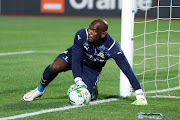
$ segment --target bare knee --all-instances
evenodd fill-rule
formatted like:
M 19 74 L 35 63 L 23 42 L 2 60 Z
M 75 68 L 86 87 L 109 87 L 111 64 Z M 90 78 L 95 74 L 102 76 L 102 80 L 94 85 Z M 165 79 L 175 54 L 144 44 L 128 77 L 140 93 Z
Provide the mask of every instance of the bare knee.
M 65 70 L 66 68 L 66 63 L 61 59 L 60 58 L 56 58 L 52 64 L 50 66 L 50 71 L 53 72 L 61 72 Z

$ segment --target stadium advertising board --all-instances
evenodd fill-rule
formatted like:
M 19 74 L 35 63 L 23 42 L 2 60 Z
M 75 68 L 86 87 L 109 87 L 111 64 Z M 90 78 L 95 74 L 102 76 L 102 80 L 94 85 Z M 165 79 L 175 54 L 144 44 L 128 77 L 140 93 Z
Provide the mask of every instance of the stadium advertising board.
M 41 0 L 41 7 L 40 5 L 41 9 L 41 12 L 44 13 L 64 13 L 65 10 L 64 5 L 64 0 Z
M 4 14 L 30 14 L 51 15 L 55 15 L 72 16 L 70 15 L 77 16 L 120 16 L 121 14 L 122 4 L 122 0 L 29 0 L 1 0 L 1 4 L 2 8 L 1 13 Z M 148 10 L 147 15 L 150 17 L 157 17 L 157 13 L 158 7 L 156 8 L 152 8 L 152 6 L 157 6 L 157 0 L 136 0 L 134 7 L 135 15 L 138 17 L 143 17 L 146 10 L 147 9 Z M 160 16 L 161 17 L 170 17 L 166 15 L 170 12 L 170 7 L 166 7 L 162 8 L 159 8 Z M 177 12 L 179 11 L 178 7 L 173 7 L 172 10 L 172 17 L 179 17 L 179 13 Z M 165 6 L 169 4 L 170 0 L 162 0 L 164 1 L 160 1 L 160 4 Z M 174 6 L 180 5 L 180 1 L 175 1 L 174 0 L 173 5 Z

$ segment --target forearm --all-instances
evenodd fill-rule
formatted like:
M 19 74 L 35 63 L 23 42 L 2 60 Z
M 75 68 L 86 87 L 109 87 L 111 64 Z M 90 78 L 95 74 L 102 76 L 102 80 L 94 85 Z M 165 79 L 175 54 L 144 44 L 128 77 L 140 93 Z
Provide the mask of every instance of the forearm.
M 125 64 L 121 66 L 121 69 L 122 71 L 126 76 L 129 80 L 129 81 L 135 91 L 136 90 L 141 89 L 141 87 L 138 79 L 136 75 L 129 64 L 130 63 L 125 63 Z
M 74 78 L 79 77 L 81 77 L 82 70 L 81 67 L 82 53 L 82 50 L 77 48 L 78 47 L 73 46 L 72 55 L 72 70 Z
M 136 90 L 141 89 L 141 87 L 138 79 L 132 68 L 124 55 L 125 54 L 121 54 L 121 55 L 115 58 L 116 63 L 119 67 L 129 80 L 129 81 L 135 91 Z

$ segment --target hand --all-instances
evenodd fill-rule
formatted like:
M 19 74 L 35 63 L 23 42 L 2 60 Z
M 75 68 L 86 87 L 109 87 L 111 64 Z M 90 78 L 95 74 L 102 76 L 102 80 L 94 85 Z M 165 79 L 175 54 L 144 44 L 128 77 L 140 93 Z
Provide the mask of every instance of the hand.
M 143 93 L 139 94 L 136 94 L 136 99 L 138 99 L 131 104 L 138 105 L 148 105 L 147 101 Z
M 77 85 L 77 89 L 79 87 L 81 87 L 87 88 L 87 86 L 82 80 L 80 77 L 77 77 L 73 80 L 75 81 L 75 85 Z
M 69 93 L 73 91 L 75 89 L 81 87 L 87 88 L 87 86 L 82 80 L 80 77 L 76 77 L 78 78 L 75 78 L 75 84 L 71 85 L 67 92 L 67 95 L 69 95 Z
M 74 85 L 71 85 L 67 92 L 67 94 L 68 96 L 70 92 L 71 92 L 76 88 L 77 88 L 76 84 L 72 84 Z

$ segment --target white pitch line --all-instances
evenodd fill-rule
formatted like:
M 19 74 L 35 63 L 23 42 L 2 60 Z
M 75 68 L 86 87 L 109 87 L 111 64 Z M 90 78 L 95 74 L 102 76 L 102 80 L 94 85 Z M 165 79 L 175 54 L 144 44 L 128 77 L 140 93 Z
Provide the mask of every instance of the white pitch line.
M 30 113 L 28 113 L 12 116 L 0 118 L 0 120 L 7 120 L 14 119 L 23 118 L 31 116 L 33 116 L 37 115 L 51 112 L 62 111 L 70 109 L 82 107 L 87 106 L 94 105 L 107 102 L 115 101 L 119 100 L 116 98 L 112 98 L 104 100 L 99 100 L 92 102 L 89 103 L 89 105 L 77 106 L 67 106 L 59 108 L 55 108 L 43 110 Z
M 180 86 L 175 87 L 166 89 L 159 90 L 149 91 L 145 92 L 146 94 L 151 93 L 158 93 L 163 92 L 172 91 L 180 89 Z
M 0 56 L 12 55 L 21 54 L 25 54 L 34 53 L 36 51 L 23 51 L 19 52 L 12 52 L 4 53 L 0 53 Z
M 175 87 L 166 89 L 157 90 L 149 91 L 148 91 L 143 92 L 147 94 L 152 93 L 158 93 L 171 91 L 178 90 L 180 90 L 180 86 Z M 135 92 L 133 94 L 135 97 Z
M 0 56 L 15 55 L 18 54 L 24 54 L 37 53 L 61 53 L 64 51 L 50 51 L 44 50 L 46 51 L 26 51 L 14 52 L 0 53 Z M 134 54 L 134 56 L 144 56 L 144 54 Z M 168 55 L 171 57 L 179 57 L 179 55 Z M 156 56 L 152 54 L 148 54 L 150 55 L 145 55 L 150 57 L 151 56 Z M 157 56 L 159 57 L 166 56 L 162 54 L 163 55 Z
M 34 51 L 34 53 L 59 53 L 59 54 L 63 52 L 64 51 Z
M 0 56 L 15 55 L 20 54 L 24 54 L 37 53 L 62 53 L 62 51 L 21 51 L 19 52 L 10 52 L 4 53 L 0 53 Z

